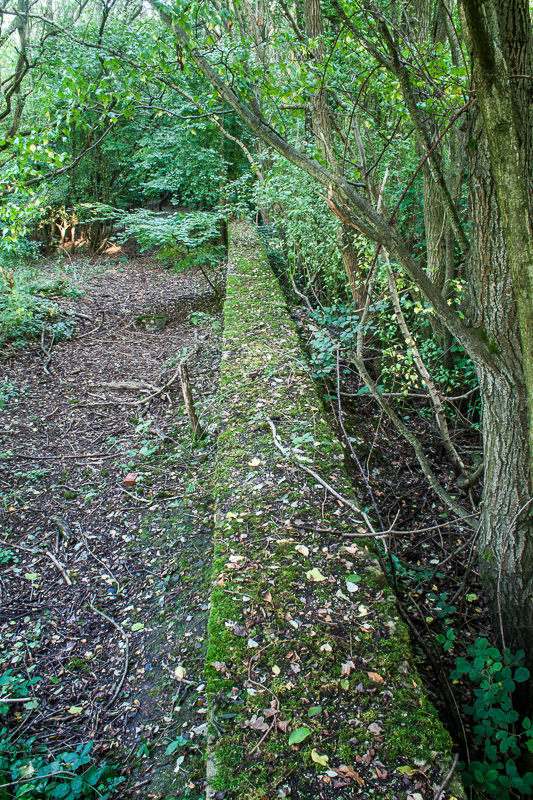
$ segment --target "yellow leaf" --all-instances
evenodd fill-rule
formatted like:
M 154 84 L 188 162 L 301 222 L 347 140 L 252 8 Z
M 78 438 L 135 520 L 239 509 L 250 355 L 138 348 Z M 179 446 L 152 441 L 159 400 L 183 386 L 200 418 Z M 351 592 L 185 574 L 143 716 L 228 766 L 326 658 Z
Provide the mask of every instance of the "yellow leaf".
M 275 665 L 272 667 L 272 671 L 275 676 L 279 675 L 281 671 L 279 667 L 280 666 Z
M 309 549 L 304 545 L 298 544 L 294 549 L 306 557 L 309 555 Z
M 326 579 L 318 569 L 314 568 L 306 573 L 307 579 L 312 581 L 317 582 L 325 581 Z
M 378 683 L 383 683 L 384 681 L 383 677 L 382 677 L 378 674 L 374 672 L 367 672 L 368 676 L 373 682 Z
M 261 460 L 259 458 L 255 457 L 250 461 L 249 460 L 248 465 L 254 467 L 258 466 L 261 464 Z
M 319 755 L 318 751 L 314 748 L 311 753 L 311 757 L 314 762 L 321 765 L 322 766 L 326 766 L 329 759 L 330 758 L 326 755 Z
M 76 715 L 80 714 L 83 710 L 83 706 L 72 706 L 68 709 L 68 713 L 72 715 Z
M 184 678 L 186 674 L 186 669 L 182 666 L 180 665 L 175 668 L 174 673 L 176 677 L 180 680 Z

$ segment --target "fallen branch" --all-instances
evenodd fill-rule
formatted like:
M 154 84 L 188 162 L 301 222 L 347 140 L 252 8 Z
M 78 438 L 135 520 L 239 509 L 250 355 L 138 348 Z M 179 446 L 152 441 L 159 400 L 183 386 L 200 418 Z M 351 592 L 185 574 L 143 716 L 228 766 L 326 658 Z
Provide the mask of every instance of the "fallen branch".
M 459 754 L 456 754 L 451 768 L 448 773 L 441 785 L 437 789 L 434 796 L 434 800 L 440 800 L 442 794 L 449 782 L 457 766 L 459 758 Z
M 105 619 L 115 627 L 119 631 L 125 642 L 125 661 L 123 671 L 121 677 L 116 685 L 112 696 L 105 706 L 105 710 L 113 704 L 121 689 L 126 676 L 129 664 L 129 643 L 127 635 L 121 626 L 114 620 L 104 612 L 100 610 L 90 601 L 88 605 L 94 611 Z
M 179 366 L 179 373 L 181 388 L 185 406 L 189 419 L 193 433 L 193 438 L 203 439 L 207 434 L 200 424 L 194 405 L 194 401 L 187 368 L 186 363 Z
M 54 455 L 48 456 L 41 456 L 24 454 L 14 451 L 10 453 L 1 454 L 9 458 L 14 457 L 29 460 L 42 461 L 46 462 L 51 460 L 74 459 L 78 458 L 82 459 L 103 458 L 114 458 L 118 456 L 118 454 L 95 453 L 91 454 L 71 454 L 55 456 Z
M 198 352 L 200 345 L 197 343 L 193 349 L 180 361 L 178 367 L 171 377 L 162 387 L 158 389 L 152 394 L 135 402 L 135 404 L 143 404 L 148 402 L 157 396 L 166 392 L 176 381 L 179 378 L 181 369 L 191 357 Z
M 157 391 L 158 387 L 142 381 L 130 381 L 116 382 L 101 382 L 97 384 L 100 386 L 117 390 L 129 390 L 150 389 L 153 391 Z
M 51 342 L 49 348 L 45 348 L 44 341 L 46 328 L 44 324 L 41 333 L 41 337 L 40 348 L 45 356 L 46 359 L 43 365 L 44 372 L 52 377 L 52 373 L 49 371 L 48 366 L 50 364 L 52 357 L 51 353 L 54 342 L 55 337 L 55 333 L 52 333 L 52 337 Z

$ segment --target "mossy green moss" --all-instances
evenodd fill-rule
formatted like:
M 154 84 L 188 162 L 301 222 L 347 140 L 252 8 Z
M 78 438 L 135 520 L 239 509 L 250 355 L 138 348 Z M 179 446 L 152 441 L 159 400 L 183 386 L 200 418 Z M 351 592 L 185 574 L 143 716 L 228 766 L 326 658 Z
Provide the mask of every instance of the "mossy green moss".
M 209 777 L 208 797 L 220 789 L 236 800 L 276 798 L 288 775 L 300 798 L 314 799 L 332 780 L 328 767 L 342 777 L 341 767 L 352 769 L 358 777 L 346 781 L 343 797 L 360 797 L 361 785 L 372 787 L 382 798 L 405 797 L 405 776 L 395 770 L 404 763 L 422 762 L 447 764 L 452 743 L 431 708 L 413 664 L 406 629 L 398 618 L 391 593 L 375 557 L 362 540 L 343 540 L 343 533 L 364 530 L 347 505 L 335 500 L 315 478 L 298 467 L 297 458 L 343 495 L 354 500 L 355 490 L 343 468 L 343 451 L 325 417 L 280 290 L 251 226 L 237 222 L 231 229 L 221 377 L 221 428 L 217 454 L 215 551 L 207 659 L 211 753 L 216 769 Z M 299 744 L 290 744 L 290 733 L 305 726 L 311 733 Z M 285 452 L 275 445 L 274 429 Z M 377 772 L 372 762 L 377 759 L 382 766 Z

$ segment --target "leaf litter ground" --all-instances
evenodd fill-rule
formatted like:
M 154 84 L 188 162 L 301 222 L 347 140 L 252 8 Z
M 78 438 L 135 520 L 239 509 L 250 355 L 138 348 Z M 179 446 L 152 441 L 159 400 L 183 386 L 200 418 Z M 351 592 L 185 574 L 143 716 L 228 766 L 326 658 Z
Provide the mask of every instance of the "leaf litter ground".
M 2 668 L 41 678 L 33 688 L 37 704 L 29 713 L 13 707 L 11 723 L 56 754 L 93 738 L 92 756 L 117 762 L 129 780 L 120 793 L 148 797 L 163 794 L 165 780 L 175 792 L 202 793 L 201 770 L 206 709 L 201 681 L 208 602 L 207 577 L 210 567 L 212 510 L 209 481 L 214 435 L 193 446 L 178 381 L 148 403 L 138 402 L 170 381 L 183 354 L 194 352 L 187 363 L 200 415 L 207 426 L 214 417 L 218 375 L 218 314 L 210 290 L 199 272 L 171 273 L 152 258 L 119 254 L 85 266 L 81 299 L 55 298 L 63 311 L 78 314 L 75 338 L 50 345 L 50 341 L 6 354 L 2 373 L 17 389 L 0 414 L 0 486 L 3 501 L 0 546 L 0 657 Z M 140 329 L 135 318 L 146 312 L 166 314 L 167 324 L 162 333 Z M 134 484 L 123 485 L 127 473 L 138 474 Z

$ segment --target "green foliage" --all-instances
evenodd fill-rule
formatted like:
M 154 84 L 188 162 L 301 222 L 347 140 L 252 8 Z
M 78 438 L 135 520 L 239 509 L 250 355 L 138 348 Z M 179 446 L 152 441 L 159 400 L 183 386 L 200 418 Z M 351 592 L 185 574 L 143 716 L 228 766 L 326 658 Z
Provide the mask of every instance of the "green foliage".
M 474 722 L 473 730 L 475 743 L 483 754 L 483 760 L 470 762 L 463 770 L 463 779 L 467 786 L 472 786 L 498 800 L 506 800 L 517 795 L 530 795 L 533 791 L 533 772 L 519 773 L 519 760 L 525 748 L 533 753 L 533 722 L 528 718 L 520 719 L 520 714 L 512 707 L 512 696 L 517 684 L 529 680 L 529 670 L 523 666 L 523 650 L 513 655 L 507 648 L 504 656 L 496 647 L 490 647 L 486 638 L 481 638 L 467 648 L 469 658 L 461 657 L 456 659 L 456 668 L 450 677 L 455 680 L 468 678 L 473 686 L 474 703 L 464 709 Z
M 58 305 L 49 298 L 50 295 L 66 294 L 70 296 L 78 296 L 78 290 L 70 288 L 63 280 L 34 282 L 34 273 L 22 267 L 15 271 L 7 271 L 0 266 L 0 342 L 32 340 L 39 337 L 43 331 L 56 339 L 71 338 L 74 327 L 74 320 L 61 317 Z
M 26 739 L 10 733 L 8 724 L 0 729 L 0 800 L 48 800 L 55 797 L 64 800 L 76 800 L 83 798 L 107 800 L 118 785 L 124 781 L 124 777 L 117 777 L 115 768 L 106 764 L 97 765 L 93 763 L 90 754 L 93 744 L 93 740 L 78 746 L 75 751 L 69 751 L 53 756 L 44 744 L 39 744 L 34 737 Z M 0 716 L 7 718 L 13 708 L 12 704 L 2 703 L 2 697 L 13 699 L 27 697 L 31 692 L 31 688 L 42 680 L 38 677 L 29 678 L 8 669 L 0 677 Z M 33 698 L 22 705 L 28 710 L 36 708 L 40 702 Z
M 101 765 L 91 764 L 90 752 L 93 745 L 92 740 L 77 747 L 75 751 L 66 751 L 54 757 L 50 757 L 44 745 L 38 745 L 34 738 L 23 740 L 14 738 L 7 733 L 7 728 L 0 730 L 0 800 L 48 800 L 55 797 L 61 800 L 78 800 L 78 798 L 92 798 L 100 800 L 108 800 L 114 791 L 125 779 L 117 776 L 115 768 L 105 763 Z
M 337 354 L 337 349 L 344 350 L 349 349 L 355 346 L 359 322 L 359 316 L 353 313 L 351 307 L 340 303 L 336 303 L 331 306 L 322 308 L 314 311 L 311 317 L 319 327 L 312 328 L 312 336 L 310 341 L 311 353 L 311 361 L 314 369 L 312 377 L 319 378 L 325 375 L 333 376 L 336 370 Z
M 135 237 L 144 251 L 154 246 L 161 248 L 161 257 L 168 258 L 170 253 L 175 253 L 181 248 L 186 253 L 219 237 L 220 233 L 219 225 L 223 216 L 218 212 L 198 212 L 187 214 L 158 214 L 144 209 L 132 212 L 124 216 L 125 231 L 122 241 Z
M 315 182 L 274 154 L 272 168 L 265 182 L 256 185 L 255 199 L 259 207 L 268 209 L 272 220 L 283 234 L 283 250 L 279 245 L 274 249 L 273 237 L 268 227 L 263 232 L 261 225 L 258 231 L 267 245 L 267 254 L 275 259 L 280 266 L 286 266 L 287 271 L 304 290 L 310 283 L 318 293 L 322 302 L 329 305 L 346 295 L 346 281 L 341 253 L 337 240 L 338 222 L 323 202 L 317 202 Z M 365 250 L 367 245 L 361 245 Z
M 5 378 L 0 379 L 0 410 L 4 409 L 10 399 L 14 397 L 18 394 L 18 389 L 15 383 L 11 382 L 7 377 L 3 377 Z

